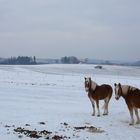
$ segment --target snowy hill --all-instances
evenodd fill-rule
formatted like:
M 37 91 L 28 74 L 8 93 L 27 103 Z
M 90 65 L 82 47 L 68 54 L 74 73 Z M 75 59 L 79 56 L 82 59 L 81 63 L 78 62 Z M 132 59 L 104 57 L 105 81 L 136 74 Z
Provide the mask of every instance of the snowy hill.
M 43 140 L 50 137 L 56 139 L 56 136 L 64 136 L 58 139 L 85 140 L 122 140 L 126 139 L 131 140 L 139 140 L 140 136 L 140 125 L 129 126 L 128 122 L 130 118 L 128 110 L 126 105 L 123 99 L 116 101 L 114 98 L 114 93 L 109 105 L 109 115 L 105 116 L 101 115 L 101 117 L 91 116 L 92 111 L 91 104 L 85 92 L 84 85 L 84 76 L 90 76 L 99 84 L 107 83 L 113 86 L 115 82 L 120 82 L 123 84 L 130 84 L 139 88 L 140 88 L 140 68 L 138 67 L 107 66 L 103 66 L 103 69 L 94 69 L 95 65 L 84 65 L 80 64 L 74 65 L 60 65 L 54 64 L 50 65 L 18 66 L 16 65 L 12 66 L 8 65 L 4 66 L 0 65 L 0 111 L 0 136 L 2 140 L 17 140 L 22 138 L 22 140 L 27 140 L 31 138 L 23 133 L 16 133 L 14 130 L 19 127 L 30 130 L 34 130 L 42 133 L 40 140 Z M 97 128 L 96 131 L 88 131 L 93 127 Z M 103 104 L 103 101 L 100 101 L 100 107 L 102 113 L 103 111 L 101 108 Z M 43 134 L 47 131 L 51 131 L 51 134 L 45 135 Z M 78 127 L 84 129 L 75 129 Z

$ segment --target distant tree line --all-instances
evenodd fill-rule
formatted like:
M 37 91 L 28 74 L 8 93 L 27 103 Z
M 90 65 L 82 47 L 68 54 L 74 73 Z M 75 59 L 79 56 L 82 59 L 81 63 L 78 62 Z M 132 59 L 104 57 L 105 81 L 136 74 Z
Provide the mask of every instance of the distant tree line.
M 14 65 L 26 65 L 37 64 L 36 61 L 36 57 L 35 56 L 33 57 L 23 56 L 19 56 L 17 57 L 13 57 L 5 59 L 4 58 L 1 62 L 0 60 L 0 64 Z
M 80 62 L 77 57 L 73 56 L 69 56 L 69 57 L 66 56 L 61 58 L 61 63 L 66 64 L 78 64 Z

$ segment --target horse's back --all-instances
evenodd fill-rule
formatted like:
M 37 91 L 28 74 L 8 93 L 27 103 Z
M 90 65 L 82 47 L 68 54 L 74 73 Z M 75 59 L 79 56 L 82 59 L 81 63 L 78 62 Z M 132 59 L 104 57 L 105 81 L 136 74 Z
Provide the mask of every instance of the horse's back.
M 111 86 L 107 84 L 104 84 L 100 86 L 104 91 L 112 94 L 113 90 Z
M 104 84 L 103 85 L 96 87 L 95 95 L 96 94 L 97 94 L 99 99 L 101 100 L 106 98 L 107 97 L 111 98 L 113 89 L 112 88 L 110 85 Z
M 140 90 L 136 89 L 138 90 L 131 91 L 129 94 L 129 96 L 130 100 L 133 105 L 134 106 L 138 108 L 140 108 Z

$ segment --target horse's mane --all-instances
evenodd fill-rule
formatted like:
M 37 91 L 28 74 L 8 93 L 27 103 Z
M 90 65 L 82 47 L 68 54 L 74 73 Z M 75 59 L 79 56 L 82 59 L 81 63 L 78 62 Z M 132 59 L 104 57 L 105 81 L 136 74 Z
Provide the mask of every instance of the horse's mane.
M 131 86 L 130 85 L 130 90 L 133 91 L 138 90 L 138 88 Z
M 133 91 L 138 89 L 132 86 L 126 85 L 121 85 L 122 91 L 122 92 L 125 96 L 129 91 Z
M 91 80 L 91 88 L 94 92 L 95 90 L 98 85 L 97 83 Z

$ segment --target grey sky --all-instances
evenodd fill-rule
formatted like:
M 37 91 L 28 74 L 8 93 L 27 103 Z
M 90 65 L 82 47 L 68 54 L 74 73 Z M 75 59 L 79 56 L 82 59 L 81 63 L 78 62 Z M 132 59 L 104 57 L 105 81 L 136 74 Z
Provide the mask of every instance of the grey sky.
M 41 58 L 59 58 L 66 55 L 71 56 L 73 55 L 82 58 L 110 59 L 117 60 L 140 60 L 140 0 L 0 0 L 0 57 L 8 57 L 12 56 L 25 55 L 34 56 Z

